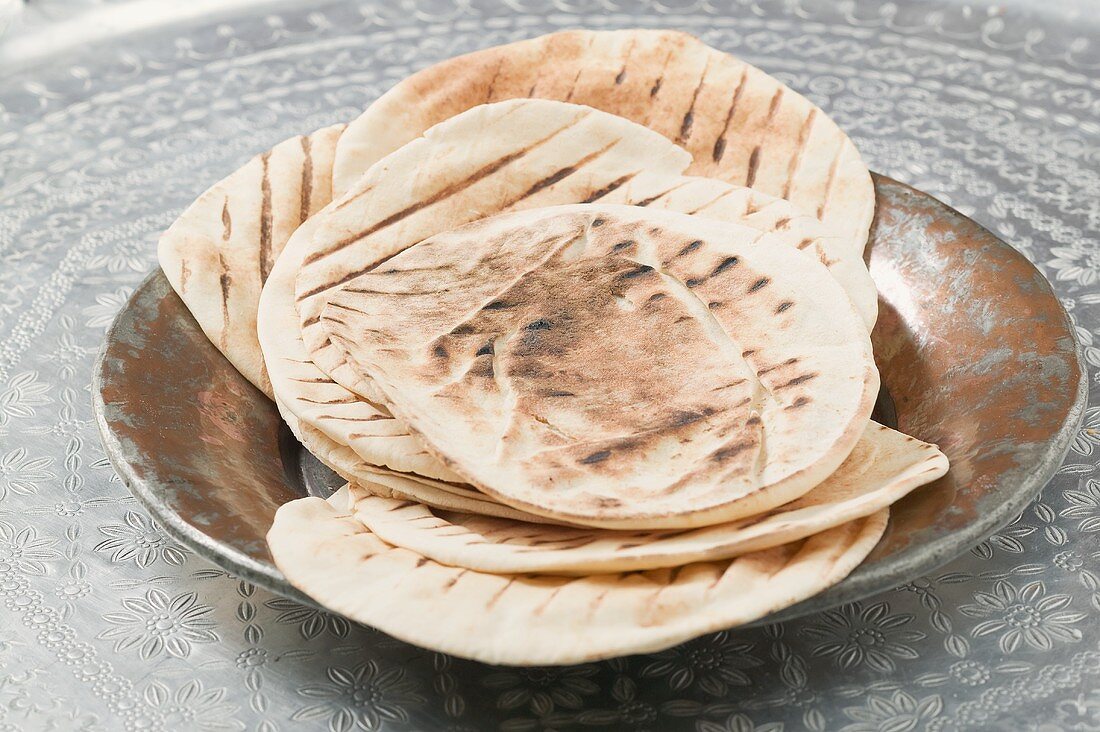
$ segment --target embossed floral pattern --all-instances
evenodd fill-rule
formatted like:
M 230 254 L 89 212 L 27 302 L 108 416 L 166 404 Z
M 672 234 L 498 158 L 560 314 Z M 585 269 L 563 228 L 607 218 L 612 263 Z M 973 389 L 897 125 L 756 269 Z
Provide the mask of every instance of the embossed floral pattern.
M 763 661 L 750 653 L 754 644 L 733 641 L 729 632 L 722 632 L 716 635 L 704 637 L 669 650 L 653 654 L 653 660 L 641 668 L 642 676 L 664 678 L 669 688 L 675 691 L 696 687 L 712 696 L 723 697 L 730 693 L 730 686 L 750 686 L 751 680 L 745 670 L 762 665 Z
M 381 729 L 384 723 L 407 722 L 409 718 L 408 707 L 424 699 L 400 667 L 382 671 L 374 661 L 367 661 L 350 668 L 332 666 L 326 672 L 327 682 L 303 687 L 299 692 L 303 697 L 322 701 L 299 708 L 291 717 L 296 720 L 328 719 L 328 728 L 334 732 L 342 732 L 356 728 L 368 731 Z
M 50 457 L 30 457 L 26 449 L 19 447 L 0 457 L 0 501 L 4 500 L 9 493 L 23 495 L 30 495 L 39 491 L 39 486 L 45 481 L 55 476 L 48 468 L 54 460 Z
M 998 581 L 991 592 L 978 592 L 974 594 L 975 603 L 960 606 L 959 611 L 973 618 L 988 618 L 974 627 L 971 632 L 977 637 L 993 634 L 999 634 L 999 645 L 1004 653 L 1013 653 L 1022 643 L 1038 650 L 1051 650 L 1057 642 L 1066 643 L 1080 641 L 1083 631 L 1076 625 L 1087 617 L 1085 613 L 1068 610 L 1071 600 L 1069 595 L 1059 594 L 1046 596 L 1045 585 L 1040 581 L 1030 583 L 1019 589 L 1006 581 Z
M 99 634 L 97 638 L 114 640 L 115 652 L 137 649 L 142 658 L 148 659 L 163 653 L 178 657 L 186 657 L 191 654 L 194 644 L 213 643 L 219 639 L 213 630 L 215 623 L 207 617 L 213 611 L 210 606 L 200 604 L 195 593 L 186 593 L 172 597 L 158 589 L 151 589 L 142 597 L 123 598 L 122 603 L 124 611 L 105 614 L 103 619 L 113 626 Z
M 869 696 L 862 707 L 845 707 L 844 714 L 856 722 L 842 727 L 842 732 L 907 732 L 921 728 L 942 712 L 943 704 L 940 696 L 934 695 L 918 699 L 903 691 L 898 691 L 889 697 Z
M 56 539 L 40 536 L 37 529 L 30 526 L 19 529 L 9 523 L 0 521 L 0 574 L 9 571 L 21 572 L 30 575 L 45 575 L 47 565 L 60 559 L 62 554 L 54 548 L 57 543 Z
M 189 680 L 173 691 L 165 684 L 155 681 L 149 684 L 143 692 L 143 698 L 150 709 L 156 714 L 155 719 L 166 729 L 212 731 L 244 729 L 244 723 L 232 718 L 238 707 L 225 701 L 228 693 L 225 688 L 206 689 L 200 680 Z
M 499 692 L 496 701 L 497 708 L 507 710 L 522 708 L 537 716 L 545 716 L 561 708 L 577 710 L 583 706 L 584 698 L 597 692 L 599 687 L 592 677 L 597 673 L 598 667 L 591 665 L 562 668 L 550 667 L 541 668 L 537 667 L 518 669 L 493 673 L 482 679 L 484 688 Z
M 111 524 L 99 527 L 99 532 L 106 538 L 94 547 L 95 551 L 110 554 L 111 561 L 118 562 L 132 561 L 140 567 L 147 567 L 159 560 L 171 565 L 179 566 L 184 562 L 186 550 L 170 541 L 163 534 L 160 528 L 152 519 L 132 511 L 127 511 L 121 524 Z
M 918 655 L 910 644 L 923 638 L 925 633 L 905 628 L 913 621 L 913 616 L 906 614 L 890 614 L 886 603 L 873 604 L 864 609 L 859 602 L 835 610 L 821 613 L 820 622 L 803 628 L 803 635 L 817 642 L 812 655 L 833 657 L 839 667 L 845 669 L 863 665 L 880 672 L 889 672 L 895 668 L 896 659 L 913 659 Z

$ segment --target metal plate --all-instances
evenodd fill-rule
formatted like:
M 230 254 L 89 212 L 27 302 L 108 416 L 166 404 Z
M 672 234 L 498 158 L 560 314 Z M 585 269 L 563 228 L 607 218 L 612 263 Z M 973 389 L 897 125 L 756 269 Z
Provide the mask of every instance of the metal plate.
M 973 222 L 933 198 L 891 180 L 876 177 L 878 209 L 869 247 L 870 269 L 880 288 L 880 319 L 872 335 L 886 395 L 878 407 L 885 420 L 905 432 L 940 445 L 951 461 L 951 470 L 942 479 L 911 494 L 895 506 L 887 533 L 863 565 L 831 590 L 763 620 L 789 619 L 858 599 L 911 580 L 944 564 L 1010 521 L 1032 500 L 1060 463 L 1081 420 L 1087 392 L 1071 323 L 1045 279 L 1024 257 Z M 327 495 L 336 481 L 293 441 L 273 405 L 234 369 L 207 340 L 162 275 L 154 274 L 136 291 L 110 330 L 94 381 L 94 408 L 111 462 L 140 501 L 178 539 L 231 572 L 280 593 L 304 600 L 272 564 L 264 539 L 277 507 L 304 494 Z

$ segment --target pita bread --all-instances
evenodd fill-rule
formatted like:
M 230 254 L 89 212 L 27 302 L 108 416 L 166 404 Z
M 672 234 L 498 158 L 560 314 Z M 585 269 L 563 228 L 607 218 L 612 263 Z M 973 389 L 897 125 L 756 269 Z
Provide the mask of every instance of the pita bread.
M 558 102 L 525 99 L 475 107 L 436 126 L 369 169 L 346 196 L 321 217 L 297 275 L 296 295 L 303 340 L 312 360 L 338 382 L 343 378 L 338 351 L 329 347 L 317 322 L 331 292 L 344 282 L 416 242 L 465 223 L 508 210 L 585 201 L 613 189 L 640 172 L 668 175 L 678 174 L 691 162 L 688 153 L 654 132 L 622 118 L 585 107 Z
M 365 260 L 385 256 L 396 241 L 403 247 L 423 237 L 509 205 L 530 205 L 581 201 L 615 181 L 643 170 L 676 174 L 689 162 L 687 154 L 655 133 L 614 116 L 555 102 L 525 100 L 473 110 L 431 130 L 425 137 L 384 161 L 363 178 L 362 190 L 378 189 L 387 195 L 366 196 L 358 189 L 305 223 L 294 233 L 271 273 L 260 299 L 259 338 L 275 392 L 288 409 L 339 444 L 347 445 L 369 463 L 445 481 L 463 480 L 439 461 L 377 402 L 361 399 L 337 384 L 313 360 L 302 339 L 294 293 L 294 277 L 309 276 L 305 270 L 338 280 L 359 269 Z M 505 169 L 481 177 L 476 184 L 432 206 L 421 205 L 454 179 L 468 179 L 485 170 L 487 163 L 524 149 L 525 141 L 539 141 L 551 131 L 572 125 L 568 132 L 541 143 L 527 159 L 520 173 Z M 404 209 L 422 210 L 333 255 L 303 266 L 322 230 L 338 242 L 359 226 L 376 227 Z M 604 151 L 565 175 L 566 166 Z M 496 138 L 507 141 L 509 153 L 489 143 Z M 329 363 L 330 368 L 340 371 L 340 363 Z M 409 177 L 409 169 L 423 172 Z M 449 214 L 439 214 L 441 204 Z
M 504 205 L 513 208 L 600 199 L 689 212 L 775 231 L 769 242 L 801 246 L 823 258 L 859 307 L 868 325 L 874 321 L 876 294 L 863 262 L 846 255 L 840 241 L 812 218 L 797 214 L 787 202 L 755 191 L 705 179 L 681 177 L 670 172 L 686 164 L 675 147 L 655 134 L 609 115 L 553 101 L 519 101 L 472 110 L 434 129 L 415 147 L 383 160 L 346 199 L 326 209 L 295 233 L 272 273 L 261 300 L 260 337 L 278 393 L 291 410 L 369 462 L 452 482 L 462 479 L 430 455 L 398 421 L 383 419 L 389 414 L 367 382 L 359 382 L 373 404 L 360 401 L 332 381 L 350 384 L 358 380 L 317 326 L 316 314 L 339 282 L 423 236 L 453 227 Z M 479 174 L 488 161 L 504 159 L 521 149 L 522 140 L 541 134 L 552 124 L 564 124 L 580 116 L 587 135 L 582 143 L 565 135 L 541 144 L 541 152 L 518 179 L 505 168 L 476 187 L 453 193 L 446 209 L 421 205 L 451 180 L 467 180 Z M 314 277 L 303 271 L 308 290 L 322 289 L 299 304 L 313 352 L 298 337 L 289 283 L 310 251 L 323 250 L 363 229 L 376 233 L 346 245 L 337 255 L 316 262 L 330 284 L 314 285 Z M 562 177 L 562 160 L 584 160 L 595 141 L 620 138 L 616 150 Z M 412 226 L 393 226 L 394 212 L 411 209 L 419 213 Z M 491 145 L 496 139 L 512 140 L 504 151 Z M 417 195 L 401 196 L 413 180 Z M 375 201 L 374 190 L 388 193 Z M 536 194 L 519 198 L 537 186 Z M 538 181 L 557 179 L 543 187 Z M 647 161 L 643 170 L 636 158 Z
M 281 506 L 267 537 L 274 561 L 290 583 L 328 609 L 422 647 L 492 664 L 531 665 L 568 664 L 663 649 L 703 634 L 750 622 L 808 597 L 841 580 L 868 555 L 886 528 L 887 510 L 800 541 L 733 559 L 644 572 L 569 577 L 489 574 L 442 565 L 416 553 L 384 543 L 356 519 L 318 498 L 304 498 Z
M 338 146 L 334 182 L 338 195 L 352 187 L 363 170 L 433 126 L 476 105 L 529 96 L 591 106 L 647 126 L 688 150 L 695 159 L 687 173 L 752 187 L 793 202 L 797 208 L 818 218 L 849 240 L 852 253 L 862 255 L 874 210 L 874 189 L 867 170 L 852 142 L 821 109 L 771 76 L 684 33 L 667 30 L 630 30 L 608 31 L 569 30 L 473 53 L 438 63 L 399 82 L 352 123 Z
M 260 296 L 257 323 L 257 333 L 274 395 L 287 422 L 293 426 L 299 422 L 319 430 L 328 440 L 314 439 L 310 450 L 325 462 L 323 455 L 346 445 L 357 456 L 352 462 L 364 461 L 400 472 L 412 472 L 446 481 L 463 480 L 429 454 L 419 439 L 410 435 L 405 427 L 392 418 L 385 407 L 362 398 L 334 382 L 311 361 L 302 341 L 294 299 L 294 281 L 305 250 L 320 219 L 320 214 L 306 221 L 291 237 L 271 272 Z M 351 475 L 327 462 L 334 470 L 351 481 Z M 299 440 L 303 442 L 304 426 L 299 429 Z
M 450 512 L 473 513 L 527 523 L 548 523 L 547 519 L 529 514 L 502 504 L 464 484 L 454 484 L 422 478 L 413 474 L 401 473 L 366 463 L 348 447 L 334 442 L 319 430 L 305 423 L 297 423 L 296 437 L 321 462 L 358 489 L 361 495 L 368 494 L 405 501 L 412 501 Z M 289 420 L 295 419 L 291 413 Z
M 256 313 L 261 287 L 288 238 L 300 223 L 326 205 L 331 198 L 332 166 L 336 143 L 346 125 L 335 125 L 307 135 L 290 138 L 254 159 L 203 193 L 161 236 L 158 247 L 159 262 L 168 279 L 213 344 L 229 359 L 233 366 L 268 396 L 272 395 L 256 336 Z
M 521 510 L 573 523 L 611 528 L 686 528 L 729 521 L 767 510 L 807 493 L 840 465 L 864 431 L 879 387 L 867 330 L 824 265 L 787 246 L 768 246 L 766 232 L 669 212 L 610 205 L 573 205 L 498 215 L 425 240 L 342 286 L 322 315 L 321 326 L 349 365 L 370 387 L 351 386 L 358 394 L 380 391 L 390 412 L 418 434 L 433 453 L 483 492 Z
M 761 515 L 735 522 L 686 531 L 620 531 L 531 524 L 527 522 L 435 510 L 416 502 L 376 497 L 360 490 L 353 498 L 353 515 L 383 541 L 416 552 L 442 564 L 493 573 L 583 574 L 642 570 L 723 559 L 788 543 L 874 513 L 889 506 L 914 489 L 941 477 L 948 469 L 947 459 L 936 447 L 872 422 L 851 454 L 838 470 L 801 498 Z
M 853 254 L 848 240 L 821 224 L 815 217 L 802 214 L 787 200 L 768 195 L 757 190 L 700 177 L 641 174 L 593 202 L 598 203 L 640 205 L 653 209 L 666 210 L 742 225 L 774 233 L 768 240 L 772 246 L 789 245 L 819 259 L 843 288 L 870 331 L 876 322 L 878 312 L 877 289 L 860 254 Z

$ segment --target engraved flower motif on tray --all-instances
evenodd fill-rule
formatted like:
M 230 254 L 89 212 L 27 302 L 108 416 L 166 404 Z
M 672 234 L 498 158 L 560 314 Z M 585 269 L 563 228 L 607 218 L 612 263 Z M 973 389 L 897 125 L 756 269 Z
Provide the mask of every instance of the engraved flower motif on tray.
M 417 692 L 414 682 L 406 677 L 404 669 L 397 667 L 383 671 L 375 661 L 366 661 L 350 669 L 337 666 L 329 667 L 326 672 L 327 683 L 303 686 L 298 692 L 303 696 L 321 701 L 301 708 L 294 712 L 291 718 L 296 721 L 326 718 L 331 732 L 346 732 L 356 728 L 366 731 L 381 729 L 385 723 L 409 722 L 408 707 L 426 699 Z
M 32 526 L 18 529 L 10 523 L 0 521 L 0 574 L 13 570 L 28 575 L 46 575 L 46 562 L 56 561 L 62 557 L 61 553 L 53 548 L 58 540 L 40 536 L 38 530 Z
M 323 633 L 327 633 L 338 638 L 346 638 L 351 626 L 345 618 L 303 605 L 287 598 L 275 598 L 265 602 L 265 606 L 271 609 L 281 611 L 276 618 L 276 623 L 297 625 L 300 635 L 307 640 L 315 638 Z
M 134 561 L 139 567 L 145 568 L 159 560 L 171 565 L 179 566 L 183 564 L 187 550 L 169 541 L 154 520 L 133 511 L 127 511 L 124 517 L 123 523 L 110 524 L 99 527 L 99 532 L 107 538 L 97 544 L 93 549 L 98 552 L 111 552 L 110 558 L 112 562 Z
M 207 617 L 214 608 L 199 603 L 195 593 L 184 593 L 173 597 L 154 587 L 142 597 L 123 598 L 122 605 L 125 611 L 105 614 L 102 618 L 113 626 L 100 633 L 96 638 L 115 641 L 114 648 L 116 652 L 137 648 L 142 659 L 148 659 L 163 653 L 177 657 L 188 657 L 193 649 L 193 644 L 216 642 L 219 638 L 213 629 L 216 623 Z
M 992 592 L 978 592 L 974 594 L 975 604 L 960 605 L 959 611 L 970 617 L 987 619 L 973 627 L 971 634 L 975 637 L 999 633 L 999 645 L 1003 653 L 1013 653 L 1023 644 L 1038 650 L 1051 650 L 1057 642 L 1076 642 L 1082 638 L 1082 630 L 1074 626 L 1088 616 L 1084 613 L 1068 610 L 1072 597 L 1064 594 L 1047 595 L 1043 581 L 1031 582 L 1020 589 L 1005 581 L 997 581 Z
M 641 676 L 664 678 L 672 691 L 680 691 L 695 686 L 713 696 L 725 696 L 730 693 L 730 686 L 748 686 L 752 679 L 742 670 L 762 665 L 763 661 L 749 653 L 754 644 L 733 641 L 726 630 L 713 636 L 703 637 L 669 650 L 656 653 L 651 656 L 653 660 L 642 668 Z
M 113 291 L 96 295 L 95 304 L 84 307 L 82 312 L 86 319 L 85 326 L 92 328 L 105 328 L 112 322 L 116 314 L 123 306 L 134 290 L 130 287 L 119 287 Z
M 784 724 L 776 722 L 768 722 L 757 724 L 749 717 L 741 713 L 734 713 L 721 722 L 715 722 L 707 720 L 702 720 L 696 723 L 696 732 L 783 732 Z
M 812 652 L 813 656 L 832 656 L 840 668 L 847 669 L 863 665 L 880 672 L 890 672 L 896 668 L 896 659 L 913 659 L 919 656 L 910 644 L 925 638 L 924 632 L 903 628 L 912 622 L 914 616 L 907 614 L 890 614 L 887 603 L 876 603 L 864 609 L 861 603 L 852 603 L 836 610 L 826 611 L 819 616 L 821 622 L 802 628 L 802 635 L 818 642 Z
M 243 722 L 231 718 L 240 708 L 225 701 L 228 691 L 224 688 L 206 689 L 201 681 L 189 680 L 173 692 L 165 683 L 154 681 L 144 689 L 141 697 L 147 707 L 136 711 L 134 727 L 141 728 L 143 723 L 147 726 L 166 729 L 197 730 L 216 732 L 223 730 L 242 730 L 244 726 Z
M 1063 496 L 1071 505 L 1060 512 L 1061 516 L 1080 520 L 1077 527 L 1079 531 L 1086 532 L 1100 531 L 1100 481 L 1090 479 L 1081 490 L 1068 490 L 1063 492 Z
M 845 715 L 855 723 L 842 727 L 842 732 L 908 732 L 922 727 L 942 713 L 943 705 L 942 698 L 938 695 L 933 695 L 919 699 L 903 691 L 897 691 L 890 697 L 881 697 L 869 695 L 862 706 L 847 707 L 843 710 Z
M 48 470 L 54 459 L 50 457 L 29 457 L 27 450 L 20 446 L 0 457 L 0 501 L 4 500 L 9 494 L 30 495 L 38 492 L 40 483 L 56 476 Z
M 28 418 L 35 416 L 35 407 L 47 404 L 51 401 L 47 395 L 50 388 L 48 384 L 40 381 L 36 372 L 23 372 L 10 379 L 6 387 L 0 394 L 0 426 L 4 426 L 14 418 Z
M 583 706 L 583 698 L 598 691 L 599 687 L 592 677 L 596 675 L 598 667 L 591 665 L 568 667 L 542 667 L 518 668 L 492 673 L 482 679 L 483 687 L 501 692 L 496 701 L 497 708 L 508 710 L 524 708 L 539 716 L 545 716 L 559 708 L 578 709 Z
M 1081 240 L 1068 246 L 1055 247 L 1050 249 L 1050 253 L 1054 258 L 1044 264 L 1054 270 L 1055 278 L 1060 281 L 1073 281 L 1082 286 L 1088 286 L 1096 283 L 1098 274 L 1100 270 L 1100 253 L 1093 244 Z

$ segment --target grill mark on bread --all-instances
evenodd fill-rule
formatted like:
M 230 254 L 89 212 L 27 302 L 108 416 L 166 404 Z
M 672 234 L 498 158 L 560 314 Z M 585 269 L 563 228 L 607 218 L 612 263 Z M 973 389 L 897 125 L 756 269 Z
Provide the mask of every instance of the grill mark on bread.
M 486 610 L 491 609 L 493 606 L 500 598 L 512 585 L 518 578 L 516 577 L 511 577 L 503 587 L 490 598 L 486 605 Z
M 594 192 L 584 199 L 581 203 L 591 203 L 613 192 L 625 184 L 638 175 L 638 171 L 624 175 L 613 181 L 602 188 Z
M 428 197 L 408 206 L 363 230 L 339 240 L 330 245 L 307 256 L 302 265 L 309 265 L 387 227 L 392 225 L 425 208 L 455 195 L 463 191 L 515 161 L 523 158 L 532 151 L 575 126 L 588 117 L 588 113 L 582 113 L 569 123 L 540 139 L 533 142 L 525 147 L 507 154 L 484 166 L 462 180 L 452 183 Z M 317 294 L 346 281 L 350 278 L 342 278 L 340 282 L 317 287 L 299 296 L 299 301 Z M 373 268 L 400 252 L 373 264 L 368 268 L 352 274 L 354 277 Z
M 673 54 L 673 50 L 669 50 L 662 65 L 661 70 L 650 91 L 649 95 L 651 99 L 657 96 L 663 84 L 664 75 Z
M 487 87 L 485 99 L 485 105 L 491 102 L 495 89 L 495 85 L 498 79 L 504 64 L 505 58 L 502 56 L 498 62 L 493 74 Z
M 786 180 L 783 186 L 781 197 L 785 199 L 789 198 L 792 185 L 806 147 L 811 129 L 816 117 L 816 108 L 811 108 L 809 113 L 803 123 L 800 127 L 794 152 L 792 154 L 788 167 Z
M 819 375 L 815 373 L 807 373 L 795 377 L 782 384 L 776 386 L 772 391 L 777 391 L 802 384 L 812 380 Z
M 300 396 L 295 399 L 304 402 L 319 405 L 327 405 L 350 404 L 358 402 L 359 398 L 352 396 L 334 399 L 320 400 Z
M 260 279 L 261 285 L 265 283 L 273 265 L 272 246 L 272 231 L 273 227 L 272 214 L 272 197 L 269 166 L 270 151 L 261 156 L 262 173 L 261 184 L 260 237 Z
M 222 321 L 223 326 L 219 339 L 221 347 L 223 351 L 227 348 L 230 323 L 230 315 L 228 302 L 232 279 L 228 264 L 223 253 L 220 251 L 218 256 L 220 269 L 219 281 L 221 297 Z
M 690 138 L 694 119 L 694 109 L 701 90 L 704 85 L 710 68 L 711 60 L 709 54 L 705 65 L 698 82 L 693 92 L 689 106 L 683 117 L 677 142 L 683 144 Z
M 824 214 L 829 201 L 832 190 L 839 165 L 840 158 L 844 149 L 843 140 L 842 140 L 831 162 L 826 179 L 824 193 L 816 211 L 816 216 L 819 221 L 823 220 Z
M 222 237 L 223 248 L 218 251 L 218 258 L 220 271 L 219 276 L 219 285 L 221 297 L 222 325 L 219 341 L 223 351 L 227 348 L 228 340 L 228 333 L 230 324 L 229 299 L 229 292 L 232 285 L 232 277 L 229 266 L 224 253 L 224 247 L 228 245 L 232 234 L 232 221 L 229 209 L 229 199 L 227 195 L 223 200 L 222 217 L 223 230 Z
M 749 288 L 747 292 L 750 293 L 754 293 L 759 291 L 765 287 L 770 283 L 770 279 L 767 277 L 762 277 L 753 282 L 753 283 Z
M 640 207 L 645 207 L 675 191 L 685 186 L 689 181 L 685 180 L 662 192 L 642 200 L 629 204 Z
M 705 243 L 701 240 L 696 239 L 683 247 L 678 251 L 677 256 L 684 256 L 700 248 Z
M 784 366 L 793 365 L 799 361 L 799 357 L 793 357 L 784 361 L 760 370 L 756 372 L 758 376 L 775 370 Z
M 449 581 L 444 584 L 443 588 L 442 588 L 444 592 L 447 592 L 456 585 L 459 580 L 466 574 L 467 574 L 469 570 L 463 569 L 453 576 Z
M 536 182 L 526 191 L 516 198 L 509 201 L 501 207 L 501 211 L 507 209 L 523 200 L 557 183 L 605 154 L 621 141 L 616 139 L 598 150 L 592 152 L 570 165 L 562 168 Z
M 313 173 L 312 142 L 309 136 L 302 136 L 300 140 L 303 154 L 303 164 L 301 177 L 300 194 L 299 225 L 309 217 L 312 206 L 312 181 Z
M 357 417 L 328 414 L 324 414 L 316 417 L 316 419 L 321 420 L 345 421 L 350 422 L 363 422 L 384 421 L 393 419 L 392 417 L 379 414 L 371 415 L 367 417 Z
M 732 96 L 730 106 L 727 112 L 723 127 L 712 148 L 712 159 L 714 163 L 719 163 L 724 155 L 729 127 L 731 123 L 747 80 L 748 66 L 746 65 L 743 69 L 737 86 Z
M 185 257 L 181 257 L 180 266 L 180 288 L 181 294 L 186 294 L 187 285 L 191 272 L 188 261 Z
M 712 277 L 716 276 L 738 265 L 740 261 L 738 256 L 730 256 L 723 259 L 719 264 L 714 267 L 709 276 Z
M 783 301 L 777 308 L 775 312 L 778 314 L 782 313 L 788 309 L 793 306 L 794 303 L 790 301 Z
M 623 58 L 623 64 L 620 70 L 617 74 L 614 80 L 614 85 L 618 86 L 622 84 L 626 77 L 630 59 L 636 42 L 636 37 L 631 37 L 625 54 Z
M 783 89 L 781 86 L 773 95 L 769 105 L 768 111 L 763 124 L 761 135 L 762 140 L 767 136 L 781 102 L 783 94 Z M 754 148 L 749 159 L 745 185 L 747 187 L 752 187 L 754 183 L 759 166 L 763 148 L 763 142 L 759 142 Z
M 566 103 L 570 103 L 575 93 L 576 87 L 584 69 L 583 64 L 578 70 L 570 86 L 570 88 L 564 100 Z

